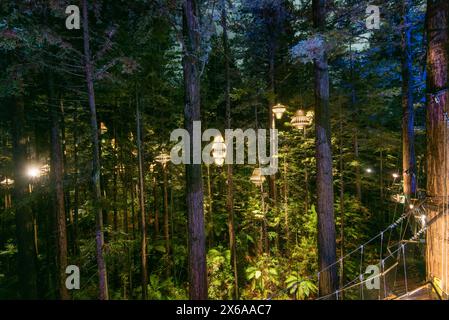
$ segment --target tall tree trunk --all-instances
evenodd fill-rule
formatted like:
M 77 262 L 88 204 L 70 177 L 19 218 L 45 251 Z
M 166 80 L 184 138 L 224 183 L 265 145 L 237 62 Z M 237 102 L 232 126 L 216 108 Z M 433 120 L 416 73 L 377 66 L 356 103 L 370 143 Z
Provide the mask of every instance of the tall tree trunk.
M 96 106 L 95 102 L 94 81 L 94 68 L 90 50 L 90 41 L 88 21 L 88 5 L 87 0 L 83 0 L 83 38 L 85 62 L 86 79 L 88 92 L 88 99 L 90 110 L 90 120 L 92 139 L 93 165 L 92 180 L 93 190 L 94 210 L 96 218 L 96 258 L 98 267 L 99 285 L 99 300 L 109 300 L 108 289 L 107 271 L 104 256 L 104 244 L 103 221 L 101 206 L 101 199 L 102 195 L 100 181 L 101 172 L 100 159 L 100 148 Z
M 62 94 L 59 94 L 59 107 L 58 109 L 61 113 L 60 122 L 60 126 L 61 136 L 60 141 L 62 153 L 63 176 L 62 181 L 67 181 L 69 177 L 65 169 L 68 167 L 67 161 L 66 136 L 65 116 L 64 101 Z M 64 183 L 63 183 L 64 201 L 65 217 L 70 219 L 70 222 L 73 226 L 73 218 L 71 210 L 70 192 L 69 188 L 64 188 Z M 69 233 L 66 237 L 66 242 L 69 243 L 71 242 L 70 236 L 74 233 Z
M 164 196 L 163 200 L 164 206 L 164 236 L 166 253 L 168 261 L 170 261 L 170 231 L 169 218 L 168 197 L 168 187 L 167 168 L 165 163 L 163 170 L 163 182 Z M 165 270 L 167 270 L 167 276 L 169 273 L 170 269 L 169 267 Z
M 353 139 L 354 157 L 356 162 L 357 162 L 355 170 L 355 178 L 356 196 L 358 201 L 361 202 L 362 200 L 361 174 L 360 160 L 359 155 L 358 129 L 356 126 L 353 131 L 354 133 Z M 350 57 L 350 78 L 351 84 L 350 82 L 351 88 L 351 109 L 355 111 L 355 118 L 359 117 L 358 116 L 358 112 L 356 104 L 356 92 L 354 74 L 354 60 L 352 46 L 351 42 L 349 47 Z
M 286 246 L 287 250 L 290 242 L 290 236 L 289 219 L 289 215 L 288 208 L 289 210 L 288 203 L 288 192 L 289 194 L 288 187 L 288 165 L 287 160 L 288 154 L 286 154 L 284 158 L 284 169 L 283 167 L 284 183 L 284 214 L 285 234 L 285 235 Z
M 269 112 L 268 119 L 269 123 L 268 125 L 269 129 L 275 129 L 275 117 L 273 113 L 273 109 L 275 102 L 276 104 L 275 97 L 276 88 L 275 85 L 275 55 L 276 47 L 274 38 L 270 44 L 269 72 L 270 82 L 270 86 L 269 88 L 270 94 L 268 112 Z M 274 174 L 269 176 L 269 194 L 270 198 L 273 203 L 273 207 L 277 210 L 277 200 L 276 179 L 276 175 Z M 270 141 L 270 146 L 272 146 L 274 142 Z
M 34 243 L 33 214 L 27 199 L 29 181 L 26 175 L 27 167 L 27 139 L 24 132 L 25 124 L 24 102 L 22 97 L 16 97 L 12 109 L 13 120 L 12 125 L 13 159 L 14 167 L 14 177 L 13 202 L 16 209 L 15 213 L 18 253 L 17 263 L 18 263 L 19 291 L 21 299 L 33 299 L 37 298 L 37 264 L 36 253 Z
M 413 64 L 413 60 L 411 42 L 411 23 L 409 19 L 411 4 L 411 0 L 403 0 L 403 10 L 402 53 L 402 104 L 403 114 L 402 121 L 403 161 L 402 165 L 403 171 L 403 185 L 404 193 L 408 200 L 416 191 L 416 165 L 414 141 L 414 116 L 413 84 L 412 82 L 413 76 L 412 72 Z
M 120 161 L 119 159 L 120 167 L 119 172 L 122 188 L 122 195 L 124 199 L 123 218 L 123 230 L 126 235 L 127 239 L 128 237 L 129 228 L 128 213 L 128 197 L 127 178 L 127 174 L 128 172 L 125 165 L 123 165 L 124 161 L 124 154 L 123 150 L 122 141 L 121 140 L 118 146 L 118 147 L 120 151 Z
M 201 164 L 193 164 L 191 154 L 190 164 L 186 164 L 186 188 L 188 220 L 189 260 L 189 291 L 190 299 L 195 300 L 207 299 L 208 295 L 207 278 L 205 236 L 203 205 L 203 193 Z M 199 10 L 197 0 L 183 0 L 183 27 L 184 39 L 183 66 L 185 93 L 185 128 L 193 139 L 193 121 L 200 121 L 200 63 L 199 59 L 200 55 L 200 39 Z M 193 150 L 193 141 L 190 141 L 190 150 Z
M 131 219 L 132 235 L 132 239 L 135 239 L 136 237 L 135 215 L 135 192 L 134 183 L 132 178 L 131 176 L 128 182 L 128 186 L 130 190 L 131 196 Z
M 316 126 L 316 151 L 317 173 L 317 202 L 318 224 L 318 239 L 319 263 L 318 265 L 320 270 L 327 269 L 320 273 L 320 278 L 319 289 L 321 295 L 328 295 L 336 291 L 338 284 L 338 279 L 335 267 L 326 268 L 336 261 L 336 236 L 333 204 L 334 204 L 331 143 L 329 104 L 329 73 L 326 53 L 321 57 L 315 59 L 315 104 Z M 323 31 L 325 26 L 326 8 L 326 0 L 313 0 L 313 14 L 314 26 L 318 31 Z
M 147 299 L 147 260 L 146 235 L 146 227 L 145 204 L 145 191 L 144 184 L 143 163 L 142 140 L 141 113 L 139 107 L 139 99 L 136 94 L 136 111 L 137 133 L 138 166 L 139 172 L 139 199 L 140 215 L 141 237 L 141 265 L 142 287 L 142 299 L 145 300 Z
M 383 177 L 384 171 L 383 166 L 384 168 L 384 160 L 383 151 L 381 148 L 380 153 L 380 160 L 379 158 L 380 163 L 379 182 L 379 193 L 381 206 L 383 204 L 384 196 L 384 181 Z
M 114 129 L 113 148 L 113 202 L 113 227 L 114 237 L 117 233 L 118 229 L 118 204 L 117 200 L 118 194 L 118 178 L 119 162 L 118 160 L 117 141 L 116 124 L 114 120 L 114 126 L 113 131 Z
M 74 168 L 75 170 L 73 184 L 74 182 L 74 197 L 73 214 L 74 218 L 73 225 L 73 252 L 75 256 L 79 255 L 78 231 L 79 209 L 79 185 L 78 181 L 79 177 L 79 162 L 78 158 L 79 146 L 79 131 L 77 123 L 78 123 L 78 113 L 76 113 L 74 120 L 75 125 L 74 134 Z
M 208 248 L 212 248 L 213 246 L 214 235 L 213 216 L 212 192 L 211 184 L 210 169 L 210 165 L 206 165 L 207 183 L 207 210 L 206 231 L 206 236 L 208 240 Z
M 54 85 L 54 81 L 52 73 L 50 71 L 48 80 L 49 92 L 49 106 L 52 126 L 51 129 L 51 176 L 53 201 L 55 217 L 55 231 L 57 239 L 56 244 L 57 249 L 58 289 L 60 299 L 65 300 L 70 298 L 68 291 L 65 285 L 65 280 L 66 276 L 65 272 L 67 265 L 67 242 L 66 223 L 65 196 L 63 182 L 64 175 L 63 154 L 60 135 L 61 131 L 60 126 L 59 110 L 57 102 L 55 98 Z
M 276 102 L 276 92 L 275 69 L 275 60 L 277 47 L 276 40 L 276 31 L 272 29 L 271 37 L 269 45 L 269 78 L 270 84 L 269 91 L 270 93 L 268 111 L 268 118 L 269 122 L 268 127 L 273 130 L 276 128 L 275 117 L 273 113 L 273 108 Z M 278 206 L 276 178 L 276 174 L 271 174 L 268 179 L 270 204 L 275 212 L 278 213 Z M 270 251 L 270 246 L 268 234 L 265 239 L 266 245 L 266 249 L 268 255 Z M 279 238 L 279 230 L 275 230 L 277 231 L 277 236 L 275 240 L 275 246 L 278 250 Z M 268 233 L 268 227 L 266 222 L 264 219 L 264 230 Z M 270 148 L 272 148 L 275 142 L 270 139 Z
M 339 138 L 340 142 L 339 149 L 339 160 L 340 182 L 340 189 L 339 187 L 340 197 L 340 256 L 341 262 L 340 266 L 339 289 L 343 288 L 344 284 L 345 273 L 344 266 L 344 260 L 343 258 L 345 254 L 345 238 L 344 234 L 345 226 L 345 212 L 344 189 L 344 161 L 343 146 L 344 148 L 343 139 L 343 121 L 342 106 L 340 103 L 340 107 L 339 114 L 340 112 L 339 127 Z M 342 301 L 344 298 L 344 291 L 342 291 L 340 298 Z
M 155 172 L 153 172 L 153 188 L 154 208 L 154 238 L 156 242 L 159 238 L 159 210 L 158 191 L 158 186 Z
M 448 175 L 449 146 L 448 131 L 448 120 L 447 113 L 449 112 L 448 73 L 449 54 L 448 56 L 449 34 L 448 26 L 449 20 L 449 2 L 445 0 L 427 0 L 427 19 L 426 23 L 427 37 L 427 118 L 427 190 L 429 199 L 440 209 L 447 208 L 449 182 Z M 448 249 L 448 232 L 447 228 L 449 215 L 445 214 L 436 218 L 437 210 L 428 212 L 428 219 L 435 219 L 434 223 L 429 227 L 427 234 L 427 274 L 429 279 L 434 280 L 439 279 L 434 283 L 440 283 L 443 290 L 448 291 L 448 267 L 447 263 Z
M 358 128 L 354 128 L 354 135 L 353 139 L 354 149 L 354 157 L 357 163 L 356 166 L 355 171 L 356 195 L 357 199 L 361 204 L 362 198 L 362 193 L 361 172 L 360 160 L 359 151 L 358 132 Z
M 234 210 L 234 199 L 233 194 L 234 190 L 233 183 L 233 168 L 232 164 L 227 164 L 226 167 L 227 182 L 226 187 L 226 208 L 228 215 L 228 224 L 229 246 L 231 254 L 231 261 L 234 278 L 234 286 L 233 297 L 235 300 L 239 299 L 238 275 L 236 241 L 235 233 Z M 222 1 L 222 11 L 221 16 L 223 31 L 223 43 L 225 59 L 225 69 L 226 87 L 225 91 L 226 113 L 226 128 L 231 129 L 232 120 L 231 113 L 231 105 L 230 92 L 231 88 L 230 69 L 230 50 L 228 38 L 227 12 L 226 7 L 226 1 Z

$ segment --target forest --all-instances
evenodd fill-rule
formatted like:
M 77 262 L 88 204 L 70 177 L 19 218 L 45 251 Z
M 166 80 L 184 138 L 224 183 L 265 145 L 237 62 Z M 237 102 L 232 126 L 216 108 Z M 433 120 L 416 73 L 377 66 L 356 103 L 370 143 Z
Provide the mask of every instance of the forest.
M 444 300 L 449 298 L 448 263 L 449 115 L 449 1 L 442 0 L 0 0 L 0 300 Z

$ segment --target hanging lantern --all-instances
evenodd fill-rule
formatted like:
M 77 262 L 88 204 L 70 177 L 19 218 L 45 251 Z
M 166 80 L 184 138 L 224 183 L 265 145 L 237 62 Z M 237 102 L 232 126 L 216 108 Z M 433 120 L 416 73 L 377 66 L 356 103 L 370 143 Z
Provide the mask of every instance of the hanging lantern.
M 107 133 L 108 129 L 104 122 L 100 122 L 100 133 L 103 134 Z
M 278 120 L 282 118 L 283 115 L 286 110 L 286 107 L 283 105 L 279 103 L 272 108 L 272 112 L 273 112 L 275 116 Z
M 395 194 L 397 195 L 393 195 L 392 198 L 393 201 L 401 204 L 405 204 L 406 199 L 405 195 L 401 194 Z
M 291 121 L 292 126 L 298 129 L 303 129 L 311 124 L 311 120 L 310 117 L 306 116 L 305 112 L 302 110 L 297 110 L 295 114 Z
M 259 187 L 263 184 L 266 179 L 261 173 L 261 169 L 259 168 L 255 168 L 253 172 L 251 178 L 250 176 L 250 181 L 254 184 Z
M 42 166 L 40 170 L 41 170 L 41 174 L 44 175 L 46 175 L 50 173 L 50 166 L 47 164 L 46 164 Z
M 167 153 L 163 153 L 161 154 L 155 158 L 155 161 L 161 164 L 165 168 L 167 163 L 171 160 L 170 155 L 166 154 Z
M 0 182 L 1 185 L 6 187 L 7 188 L 12 185 L 14 184 L 14 180 L 7 178 L 6 178 Z
M 225 160 L 226 156 L 226 145 L 222 136 L 221 135 L 214 137 L 214 142 L 212 146 L 212 155 L 214 159 L 215 164 L 219 166 L 222 166 Z

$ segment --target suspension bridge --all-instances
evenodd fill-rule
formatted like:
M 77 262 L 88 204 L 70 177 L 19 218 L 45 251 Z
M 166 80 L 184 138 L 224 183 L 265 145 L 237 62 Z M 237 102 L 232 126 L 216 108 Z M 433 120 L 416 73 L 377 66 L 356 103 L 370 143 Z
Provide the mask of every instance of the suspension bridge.
M 343 271 L 347 275 L 336 291 L 326 295 L 321 295 L 315 300 L 326 300 L 330 299 L 345 300 L 442 300 L 448 297 L 445 285 L 440 279 L 436 284 L 434 279 L 429 279 L 426 273 L 426 258 L 428 254 L 426 246 L 426 232 L 442 217 L 447 216 L 448 206 L 435 207 L 431 201 L 426 199 L 404 208 L 404 213 L 398 218 L 394 217 L 394 221 L 387 227 L 376 235 L 330 265 L 316 273 L 271 296 L 269 300 L 274 299 L 284 293 L 294 291 L 304 281 L 311 281 L 320 282 L 322 273 L 332 268 L 338 268 L 339 277 Z M 447 269 L 447 259 L 443 259 L 442 271 Z M 399 238 L 393 240 L 393 233 L 399 234 Z M 354 275 L 351 280 L 347 279 L 350 274 Z

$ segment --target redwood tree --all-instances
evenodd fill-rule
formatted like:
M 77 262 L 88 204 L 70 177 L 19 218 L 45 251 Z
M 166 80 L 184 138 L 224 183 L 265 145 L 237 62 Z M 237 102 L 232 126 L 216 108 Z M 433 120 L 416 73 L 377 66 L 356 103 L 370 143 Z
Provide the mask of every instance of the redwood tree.
M 234 193 L 233 180 L 233 168 L 232 164 L 226 164 L 227 184 L 226 207 L 228 214 L 228 223 L 229 243 L 231 255 L 231 261 L 234 278 L 234 287 L 233 298 L 237 300 L 239 296 L 238 283 L 237 255 L 236 250 L 235 226 L 234 219 L 234 198 L 233 191 Z M 225 92 L 226 114 L 226 128 L 231 130 L 231 103 L 230 92 L 231 88 L 230 73 L 230 52 L 228 34 L 227 14 L 226 5 L 226 1 L 222 1 L 221 24 L 222 24 L 223 32 L 222 38 L 225 58 L 225 75 L 226 83 Z
M 191 300 L 206 300 L 208 295 L 207 282 L 206 254 L 204 216 L 203 207 L 203 192 L 201 164 L 193 164 L 193 156 L 191 153 L 190 158 L 190 164 L 186 164 L 186 194 L 188 218 L 189 282 L 189 295 Z M 200 48 L 201 38 L 200 31 L 199 10 L 197 0 L 183 0 L 183 56 L 184 94 L 185 105 L 184 109 L 185 123 L 185 127 L 190 135 L 190 150 L 193 150 L 193 121 L 200 121 Z
M 57 265 L 58 275 L 57 273 L 59 297 L 64 300 L 69 299 L 69 294 L 65 284 L 67 261 L 67 240 L 66 223 L 65 204 L 63 179 L 64 177 L 63 152 L 60 134 L 61 134 L 60 127 L 59 110 L 55 95 L 53 74 L 49 72 L 49 106 L 52 126 L 50 135 L 51 141 L 51 175 L 53 200 L 54 206 L 56 239 L 57 257 Z
M 449 20 L 449 2 L 445 0 L 427 0 L 427 19 L 426 23 L 427 37 L 427 116 L 426 124 L 427 134 L 427 192 L 430 200 L 438 209 L 447 202 L 447 193 L 449 186 L 448 171 L 449 141 L 447 137 L 448 131 L 448 121 L 447 114 L 449 110 L 448 75 L 448 66 L 449 58 L 448 54 L 449 36 L 448 24 Z M 442 241 L 447 241 L 446 230 L 442 229 L 447 223 L 447 214 L 442 217 L 437 216 L 438 210 L 431 210 L 427 219 L 435 219 L 433 224 L 429 228 L 427 235 L 427 272 L 429 280 L 437 278 L 444 281 L 446 272 L 442 267 L 442 261 L 448 253 L 442 250 L 448 246 L 442 246 Z M 447 278 L 445 283 L 441 283 L 447 291 Z
M 96 241 L 96 257 L 98 266 L 99 286 L 99 300 L 108 300 L 108 286 L 106 265 L 104 257 L 104 244 L 103 221 L 101 206 L 101 202 L 102 194 L 100 180 L 101 175 L 100 156 L 100 149 L 97 118 L 97 113 L 95 100 L 94 81 L 94 65 L 92 59 L 90 48 L 90 39 L 88 21 L 88 5 L 87 0 L 83 0 L 83 37 L 86 79 L 87 86 L 88 100 L 90 111 L 90 118 L 92 145 L 92 152 L 93 156 L 92 181 L 94 206 L 94 210 L 96 218 L 96 227 L 95 231 Z
M 137 94 L 136 97 L 136 109 L 137 139 L 138 161 L 139 183 L 139 207 L 140 211 L 141 241 L 141 250 L 140 254 L 141 258 L 141 270 L 142 292 L 142 299 L 147 299 L 147 246 L 146 223 L 145 204 L 145 200 L 144 169 L 143 159 L 142 142 L 142 130 L 141 113 L 139 107 L 140 102 Z
M 416 165 L 414 141 L 414 117 L 413 94 L 412 73 L 413 61 L 411 43 L 411 27 L 409 17 L 410 6 L 411 6 L 410 0 L 403 0 L 403 20 L 402 43 L 402 102 L 403 114 L 402 125 L 403 147 L 403 179 L 404 193 L 408 198 L 416 192 L 416 181 L 415 170 Z
M 20 289 L 20 297 L 23 299 L 33 299 L 37 298 L 37 263 L 36 252 L 34 244 L 33 214 L 29 204 L 29 200 L 27 196 L 28 190 L 29 179 L 26 175 L 27 167 L 27 139 L 25 135 L 25 114 L 23 97 L 19 96 L 13 98 L 12 108 L 12 137 L 13 149 L 14 179 L 13 202 L 16 209 L 15 212 L 16 228 L 18 252 L 18 274 Z
M 316 138 L 317 188 L 318 239 L 319 263 L 319 270 L 325 270 L 320 273 L 319 285 L 320 295 L 324 296 L 336 291 L 338 283 L 336 267 L 326 268 L 336 261 L 336 236 L 334 216 L 334 201 L 333 186 L 332 163 L 331 140 L 329 106 L 329 72 L 326 52 L 314 60 L 315 78 L 315 114 L 316 120 L 315 124 Z M 317 31 L 324 31 L 325 26 L 326 8 L 326 0 L 313 0 L 313 18 L 314 26 Z

